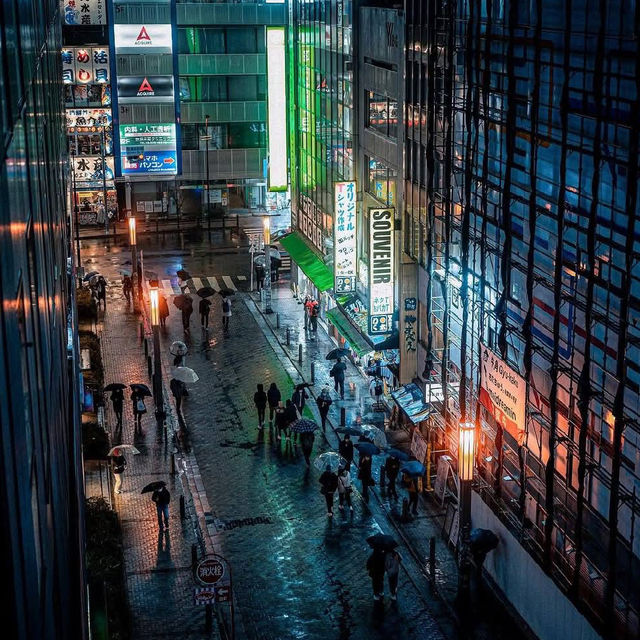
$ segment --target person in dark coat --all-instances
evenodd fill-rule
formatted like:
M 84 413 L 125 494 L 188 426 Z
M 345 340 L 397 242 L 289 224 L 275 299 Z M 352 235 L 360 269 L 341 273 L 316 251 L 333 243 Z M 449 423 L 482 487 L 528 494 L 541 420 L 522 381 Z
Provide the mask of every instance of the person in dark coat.
M 417 515 L 418 511 L 417 509 L 419 493 L 418 488 L 417 479 L 406 476 L 405 481 L 405 486 L 407 487 L 409 503 L 409 508 L 413 515 Z
M 122 285 L 123 293 L 127 302 L 130 304 L 133 287 L 131 277 L 128 275 L 124 275 L 122 281 Z
M 326 421 L 329 410 L 332 403 L 328 387 L 325 387 L 320 394 L 316 400 L 319 411 L 321 417 L 322 425 L 322 429 L 325 430 L 326 426 Z
M 305 432 L 300 435 L 300 442 L 302 450 L 307 466 L 310 466 L 310 456 L 312 452 L 315 437 L 313 432 L 309 431 L 310 432 Z
M 117 427 L 118 429 L 122 428 L 123 402 L 124 400 L 124 394 L 122 389 L 114 389 L 112 392 L 110 397 L 115 415 L 117 420 Z
M 174 397 L 175 401 L 176 410 L 180 415 L 181 411 L 181 406 L 183 398 L 186 394 L 186 385 L 182 381 L 172 378 L 170 382 L 170 389 Z
M 262 384 L 257 384 L 257 390 L 254 394 L 254 403 L 257 409 L 259 425 L 258 426 L 259 429 L 263 429 L 264 425 L 266 408 L 267 402 L 267 395 L 264 391 Z
M 398 459 L 392 456 L 388 456 L 385 462 L 385 470 L 388 481 L 388 486 L 389 496 L 398 499 L 398 495 L 396 489 L 396 479 L 399 473 L 400 463 Z
M 169 505 L 171 497 L 169 492 L 165 486 L 163 486 L 152 493 L 151 499 L 156 505 L 159 530 L 163 531 L 163 516 L 164 518 L 164 529 L 168 531 L 169 529 Z
M 362 455 L 360 458 L 358 477 L 361 481 L 362 487 L 362 495 L 364 500 L 368 505 L 369 499 L 369 487 L 374 485 L 374 483 L 371 470 L 372 460 L 370 456 L 366 455 Z
M 339 454 L 347 463 L 346 467 L 349 472 L 353 461 L 354 451 L 353 443 L 348 434 L 340 441 L 339 448 Z
M 305 388 L 297 388 L 294 392 L 292 397 L 292 401 L 302 416 L 303 410 L 305 406 L 306 399 L 310 398 L 307 393 Z
M 290 429 L 291 424 L 297 420 L 298 416 L 297 411 L 295 406 L 291 400 L 287 400 L 285 408 L 285 415 L 284 422 L 288 431 L 289 427 Z
M 267 392 L 267 396 L 269 407 L 269 419 L 270 423 L 273 423 L 275 413 L 281 400 L 281 393 L 278 388 L 275 382 L 272 382 Z
M 333 504 L 335 491 L 338 489 L 338 477 L 331 469 L 330 465 L 327 465 L 324 472 L 322 474 L 319 479 L 321 486 L 321 491 L 325 498 L 327 506 L 327 513 L 328 517 L 333 517 Z
M 146 407 L 144 401 L 144 395 L 135 390 L 131 394 L 131 399 L 134 418 L 135 426 L 135 430 L 141 430 L 141 425 L 142 415 L 147 412 Z
M 101 274 L 97 280 L 97 284 L 96 284 L 98 304 L 103 303 L 105 311 L 106 309 L 106 290 L 107 284 L 105 279 Z
M 284 432 L 286 437 L 286 433 L 287 429 L 285 408 L 281 400 L 275 410 L 275 424 L 277 435 L 278 440 L 282 440 L 282 435 Z
M 193 311 L 193 307 L 191 301 L 187 299 L 181 310 L 183 327 L 185 332 L 189 332 L 190 318 Z
M 180 354 L 174 356 L 173 365 L 175 367 L 179 367 L 184 366 L 185 362 L 185 356 L 183 355 L 178 355 Z
M 160 294 L 159 299 L 158 308 L 160 324 L 161 328 L 166 328 L 166 321 L 169 315 L 170 315 L 168 303 L 166 297 Z
M 383 550 L 375 548 L 367 560 L 366 568 L 371 578 L 375 601 L 379 601 L 383 597 L 384 587 L 385 563 L 385 553 Z
M 315 334 L 317 331 L 319 312 L 319 303 L 315 300 L 310 310 L 310 315 L 311 331 Z
M 208 328 L 209 320 L 209 315 L 211 304 L 211 302 L 205 298 L 202 298 L 199 303 L 199 312 L 201 321 L 201 325 L 203 329 Z
M 339 357 L 336 362 L 330 371 L 330 375 L 334 380 L 334 387 L 335 391 L 340 391 L 340 396 L 343 401 L 344 399 L 344 386 L 346 366 Z
M 256 279 L 257 290 L 260 291 L 264 287 L 265 269 L 261 264 L 255 264 L 254 268 Z

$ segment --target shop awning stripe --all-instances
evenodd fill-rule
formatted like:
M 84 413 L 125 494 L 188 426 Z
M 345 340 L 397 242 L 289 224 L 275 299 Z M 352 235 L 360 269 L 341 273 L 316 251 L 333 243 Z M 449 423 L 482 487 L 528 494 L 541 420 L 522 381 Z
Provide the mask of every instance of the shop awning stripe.
M 322 259 L 310 246 L 300 232 L 296 231 L 280 238 L 279 242 L 290 255 L 292 260 L 297 264 L 304 273 L 314 284 L 321 293 L 334 287 L 334 278 L 333 271 L 324 263 Z
M 340 309 L 341 308 L 337 307 L 328 311 L 327 315 L 332 324 L 337 328 L 340 333 L 347 341 L 352 350 L 359 356 L 361 356 L 372 351 L 372 347 L 368 344 Z

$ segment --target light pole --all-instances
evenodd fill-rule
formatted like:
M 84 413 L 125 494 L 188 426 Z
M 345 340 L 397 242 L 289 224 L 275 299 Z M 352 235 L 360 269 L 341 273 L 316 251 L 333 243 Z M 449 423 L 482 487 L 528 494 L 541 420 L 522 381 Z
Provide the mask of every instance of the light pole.
M 129 240 L 131 249 L 132 271 L 131 279 L 132 281 L 132 287 L 133 307 L 135 312 L 139 311 L 138 297 L 140 292 L 141 284 L 139 277 L 138 279 L 137 256 L 136 220 L 136 218 L 130 212 L 130 217 L 128 218 L 129 230 Z
M 461 422 L 459 427 L 458 471 L 459 489 L 459 562 L 458 595 L 461 602 L 467 601 L 469 595 L 471 562 L 470 553 L 471 505 L 471 487 L 473 479 L 475 450 L 475 424 L 471 422 Z
M 264 311 L 268 314 L 273 313 L 272 304 L 271 277 L 271 262 L 270 239 L 270 220 L 269 216 L 265 216 L 263 220 L 264 230 L 265 265 L 264 292 L 265 290 L 265 304 Z
M 162 386 L 162 377 L 159 330 L 159 299 L 158 282 L 153 280 L 149 289 L 150 300 L 151 322 L 153 334 L 154 361 L 153 378 L 153 386 L 154 400 L 156 408 L 156 417 L 161 418 L 164 413 Z
M 206 149 L 205 168 L 206 166 L 206 206 L 208 225 L 208 233 L 210 234 L 211 229 L 210 218 L 210 185 L 209 162 L 209 141 L 211 137 L 208 130 L 209 115 L 205 115 L 205 135 L 201 139 L 205 141 Z

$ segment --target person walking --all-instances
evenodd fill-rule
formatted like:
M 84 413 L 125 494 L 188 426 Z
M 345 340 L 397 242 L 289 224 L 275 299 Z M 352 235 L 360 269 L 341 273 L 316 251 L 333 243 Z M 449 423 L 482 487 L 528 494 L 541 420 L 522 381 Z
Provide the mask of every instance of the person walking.
M 159 314 L 160 325 L 162 328 L 166 328 L 166 321 L 169 315 L 170 315 L 168 303 L 166 298 L 164 295 L 160 295 L 159 298 L 158 308 Z
M 202 298 L 199 303 L 199 311 L 202 329 L 207 329 L 209 322 L 209 315 L 211 303 L 208 299 Z
M 353 442 L 351 440 L 348 434 L 340 441 L 338 451 L 340 456 L 347 462 L 347 471 L 351 472 L 350 471 L 351 466 L 353 462 L 354 452 Z
M 131 302 L 132 286 L 132 281 L 130 275 L 124 275 L 122 281 L 122 285 L 123 293 L 128 304 Z
M 374 482 L 372 476 L 371 468 L 372 462 L 371 456 L 363 455 L 360 457 L 358 477 L 361 481 L 362 487 L 362 496 L 365 503 L 369 504 L 369 487 L 373 486 Z
M 318 320 L 319 314 L 319 304 L 317 301 L 313 301 L 310 310 L 310 314 L 311 330 L 313 333 L 317 333 Z
M 181 311 L 182 317 L 183 328 L 185 332 L 190 332 L 190 318 L 193 312 L 193 308 L 191 300 L 187 297 Z
M 170 382 L 170 389 L 174 397 L 177 414 L 181 414 L 181 406 L 183 398 L 186 394 L 186 387 L 185 383 L 179 380 L 172 378 Z
M 352 513 L 353 509 L 351 499 L 351 495 L 352 489 L 350 473 L 346 467 L 341 467 L 338 472 L 338 483 L 339 505 L 341 512 L 346 504 Z
M 325 430 L 326 426 L 326 421 L 329 410 L 332 403 L 333 402 L 330 396 L 330 392 L 328 387 L 324 387 L 316 400 L 316 403 L 318 407 L 321 418 L 321 422 L 323 431 Z
M 413 515 L 417 515 L 418 511 L 417 511 L 419 491 L 418 490 L 417 479 L 413 478 L 407 476 L 405 482 L 407 489 L 408 493 L 409 507 Z
M 258 415 L 258 428 L 263 430 L 265 418 L 265 414 L 267 402 L 267 395 L 264 391 L 262 384 L 257 384 L 257 390 L 254 394 L 254 403 L 256 407 Z
M 275 421 L 275 426 L 278 440 L 282 440 L 282 434 L 285 433 L 285 437 L 287 428 L 286 419 L 285 408 L 282 402 L 280 401 L 277 406 L 274 413 Z
M 151 500 L 156 504 L 159 531 L 163 531 L 163 517 L 164 519 L 164 529 L 168 531 L 169 529 L 169 505 L 171 496 L 165 485 L 160 488 L 155 490 L 152 494 Z
M 300 442 L 302 450 L 307 466 L 310 466 L 310 457 L 312 452 L 315 436 L 313 432 L 309 431 L 310 432 L 305 432 L 300 435 Z
M 341 399 L 344 400 L 344 384 L 345 378 L 346 364 L 341 361 L 341 358 L 338 358 L 336 362 L 330 371 L 330 375 L 334 380 L 334 387 L 335 391 L 339 390 Z
M 173 360 L 173 367 L 180 367 L 185 365 L 185 356 L 180 354 L 176 354 Z
M 385 569 L 387 576 L 391 600 L 395 601 L 397 598 L 397 590 L 400 564 L 402 563 L 402 558 L 398 551 L 394 549 L 387 551 L 385 558 Z
M 147 412 L 147 410 L 144 401 L 144 396 L 140 393 L 134 390 L 131 395 L 131 399 L 134 418 L 135 428 L 136 431 L 141 431 L 141 425 L 142 415 Z
M 338 489 L 338 476 L 331 470 L 331 466 L 327 465 L 324 472 L 322 474 L 319 479 L 321 486 L 321 493 L 324 495 L 327 506 L 327 513 L 328 517 L 333 517 L 333 504 L 335 491 Z
M 306 295 L 303 303 L 304 325 L 304 329 L 307 330 L 309 325 L 309 306 L 311 298 L 307 295 Z
M 290 439 L 290 427 L 298 418 L 298 413 L 296 408 L 292 401 L 288 399 L 286 403 L 284 414 L 284 421 L 287 439 Z
M 222 296 L 222 320 L 223 328 L 225 332 L 229 330 L 229 320 L 232 314 L 231 309 L 231 302 L 228 297 Z
M 267 398 L 269 406 L 269 419 L 270 425 L 273 424 L 274 416 L 277 409 L 280 403 L 281 399 L 281 394 L 275 382 L 272 382 L 267 392 Z
M 396 489 L 396 480 L 399 472 L 400 464 L 399 460 L 392 456 L 388 456 L 384 465 L 386 476 L 388 480 L 388 487 L 389 497 L 392 497 L 397 500 L 398 496 Z
M 385 551 L 375 547 L 367 561 L 366 568 L 371 578 L 375 601 L 379 601 L 383 597 L 384 587 L 385 561 Z
M 107 284 L 105 279 L 101 274 L 97 280 L 96 287 L 97 291 L 98 307 L 102 301 L 102 303 L 106 312 L 106 292 Z
M 301 415 L 302 415 L 306 402 L 309 397 L 304 387 L 295 389 L 292 397 L 292 401 Z
M 114 389 L 111 394 L 110 399 L 112 403 L 113 409 L 116 416 L 117 422 L 116 428 L 121 430 L 122 426 L 123 406 L 124 398 L 124 394 L 122 389 Z
M 114 477 L 114 490 L 116 494 L 122 494 L 122 481 L 127 462 L 121 450 L 116 448 L 111 457 L 111 466 Z
M 255 264 L 254 268 L 256 280 L 257 290 L 260 291 L 264 287 L 265 269 L 261 264 Z

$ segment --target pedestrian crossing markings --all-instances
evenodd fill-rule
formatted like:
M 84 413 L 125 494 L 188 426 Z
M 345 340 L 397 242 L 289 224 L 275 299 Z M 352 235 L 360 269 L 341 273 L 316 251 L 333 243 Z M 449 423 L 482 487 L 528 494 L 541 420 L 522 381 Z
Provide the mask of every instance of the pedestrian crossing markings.
M 208 276 L 200 278 L 192 278 L 182 283 L 186 291 L 194 294 L 200 289 L 206 287 L 212 287 L 216 292 L 222 289 L 239 290 L 234 281 L 234 277 L 239 281 L 245 281 L 247 276 L 232 276 L 224 275 L 222 276 Z M 170 295 L 178 295 L 183 292 L 180 287 L 178 279 L 163 279 L 161 282 L 163 291 Z

